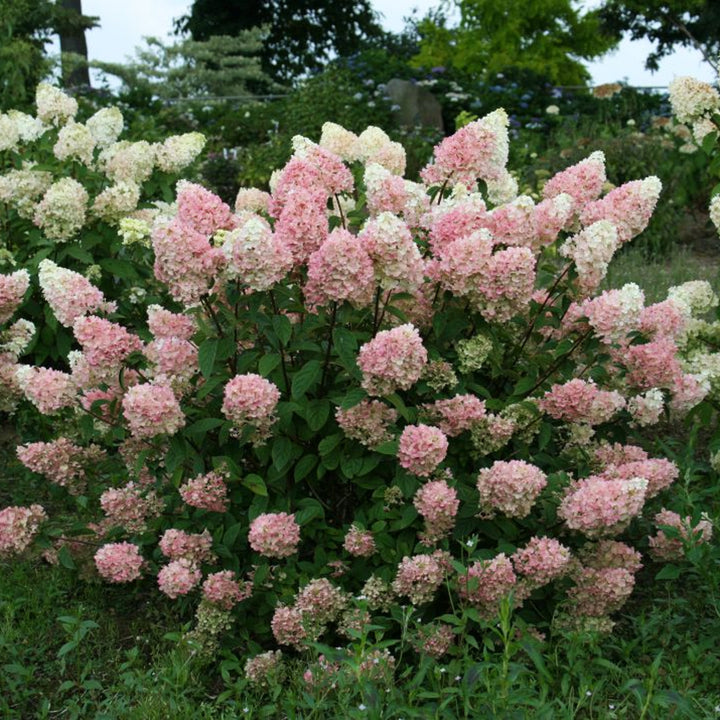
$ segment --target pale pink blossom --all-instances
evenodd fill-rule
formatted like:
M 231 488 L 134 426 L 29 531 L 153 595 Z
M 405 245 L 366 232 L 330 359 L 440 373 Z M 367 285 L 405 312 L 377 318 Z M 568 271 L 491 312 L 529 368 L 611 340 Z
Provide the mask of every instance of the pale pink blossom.
M 19 307 L 29 286 L 30 278 L 29 273 L 23 269 L 8 275 L 0 274 L 0 323 L 7 322 Z
M 546 475 L 537 467 L 524 461 L 516 460 L 509 461 L 497 461 L 489 468 L 481 470 L 478 476 L 477 487 L 480 494 L 480 504 L 483 511 L 489 513 L 501 512 L 509 517 L 521 518 L 527 516 L 539 494 L 547 484 Z
M 197 565 L 212 560 L 213 556 L 211 549 L 212 545 L 212 537 L 207 529 L 200 533 L 191 534 L 171 527 L 164 533 L 159 542 L 160 549 L 165 556 L 172 560 L 185 559 Z
M 400 436 L 398 448 L 398 460 L 401 466 L 413 474 L 423 477 L 429 476 L 445 458 L 448 446 L 448 439 L 440 429 L 422 424 L 414 426 L 407 426 Z
M 129 387 L 122 401 L 123 414 L 128 423 L 129 428 L 132 435 L 139 438 L 150 438 L 162 434 L 172 435 L 185 425 L 185 416 L 171 388 L 167 385 L 143 384 Z
M 275 411 L 280 395 L 278 388 L 271 382 L 259 375 L 252 373 L 235 376 L 225 386 L 222 410 L 223 414 L 235 425 L 236 429 L 241 430 L 246 426 L 252 427 L 254 442 L 261 443 L 265 441 L 270 433 L 270 429 L 276 418 Z
M 47 516 L 43 508 L 39 504 L 34 504 L 29 507 L 10 506 L 0 510 L 0 558 L 21 553 L 28 548 L 37 533 L 42 522 L 46 520 Z
M 264 556 L 276 558 L 288 557 L 296 552 L 300 539 L 300 528 L 295 519 L 295 514 L 279 513 L 268 513 L 260 515 L 251 522 L 248 539 L 252 549 Z
M 347 532 L 344 539 L 343 546 L 347 552 L 356 557 L 369 557 L 375 553 L 376 549 L 376 545 L 372 533 L 361 529 L 355 525 L 352 525 Z
M 445 480 L 439 480 L 426 483 L 416 493 L 413 504 L 424 519 L 425 523 L 422 537 L 424 544 L 434 544 L 450 533 L 455 524 L 455 520 L 459 506 L 459 501 L 457 491 L 449 486 Z
M 179 493 L 185 503 L 193 507 L 221 513 L 226 511 L 229 503 L 228 490 L 223 475 L 216 472 L 211 472 L 188 480 L 179 487 Z
M 201 571 L 195 564 L 188 560 L 181 559 L 172 561 L 167 565 L 160 569 L 157 578 L 160 591 L 169 597 L 174 599 L 182 595 L 186 595 L 195 587 L 199 584 L 202 577 Z
M 126 542 L 104 544 L 95 554 L 94 558 L 96 567 L 102 578 L 110 582 L 117 583 L 132 582 L 140 577 L 144 562 L 137 545 Z
M 499 602 L 517 588 L 517 577 L 514 572 L 512 563 L 503 552 L 491 559 L 476 561 L 468 568 L 467 572 L 458 576 L 459 592 L 462 598 L 477 608 L 482 616 L 488 619 L 496 615 L 499 609 Z
M 369 448 L 373 448 L 392 439 L 392 435 L 389 428 L 397 420 L 397 411 L 378 400 L 370 400 L 366 399 L 346 410 L 338 408 L 336 412 L 336 420 L 346 436 L 359 442 Z

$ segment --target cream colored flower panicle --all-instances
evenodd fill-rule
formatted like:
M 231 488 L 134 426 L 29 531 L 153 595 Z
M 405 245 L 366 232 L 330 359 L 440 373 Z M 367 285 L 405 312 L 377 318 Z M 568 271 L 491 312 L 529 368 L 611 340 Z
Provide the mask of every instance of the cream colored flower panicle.
M 71 119 L 66 125 L 61 128 L 58 134 L 58 138 L 53 148 L 53 153 L 58 160 L 76 159 L 85 165 L 90 166 L 93 161 L 93 153 L 95 146 L 95 139 L 88 129 L 84 124 L 75 122 Z
M 329 122 L 323 123 L 319 145 L 334 153 L 347 162 L 352 162 L 358 158 L 358 136 L 354 133 L 335 123 Z
M 0 151 L 15 150 L 19 142 L 20 138 L 18 130 L 15 122 L 8 114 L 0 114 Z
M 669 94 L 673 112 L 679 122 L 684 123 L 693 123 L 700 118 L 720 110 L 720 93 L 709 84 L 688 76 L 682 76 L 674 79 L 669 86 Z
M 107 147 L 116 142 L 124 127 L 124 120 L 121 111 L 115 107 L 103 108 L 99 110 L 87 120 L 86 125 L 90 133 L 95 140 L 98 147 L 103 148 Z
M 48 128 L 40 119 L 17 110 L 8 110 L 8 115 L 14 122 L 21 142 L 33 142 L 43 135 Z
M 155 145 L 157 167 L 164 172 L 173 173 L 180 172 L 197 158 L 205 146 L 206 138 L 202 133 L 194 132 L 168 137 L 163 143 Z
M 46 123 L 58 126 L 62 125 L 77 114 L 78 104 L 76 100 L 59 89 L 52 86 L 47 83 L 40 83 L 37 88 L 36 93 L 36 99 L 37 115 L 40 120 Z

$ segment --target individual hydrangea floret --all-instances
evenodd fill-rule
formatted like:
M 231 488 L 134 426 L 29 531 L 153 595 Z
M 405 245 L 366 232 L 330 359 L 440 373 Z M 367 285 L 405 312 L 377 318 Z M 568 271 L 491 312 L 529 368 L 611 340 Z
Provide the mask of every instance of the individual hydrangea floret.
M 295 553 L 300 539 L 300 526 L 296 523 L 295 514 L 282 513 L 268 513 L 260 515 L 251 522 L 248 539 L 253 550 L 267 557 L 280 558 L 287 557 Z

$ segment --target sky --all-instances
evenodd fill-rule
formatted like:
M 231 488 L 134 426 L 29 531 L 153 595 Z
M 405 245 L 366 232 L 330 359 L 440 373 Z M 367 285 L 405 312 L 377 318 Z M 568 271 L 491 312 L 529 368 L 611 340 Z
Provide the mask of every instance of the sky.
M 191 2 L 186 0 L 82 0 L 83 13 L 100 17 L 100 27 L 86 32 L 89 58 L 109 62 L 121 62 L 132 56 L 135 47 L 142 44 L 142 36 L 155 36 L 165 40 L 172 29 L 172 21 L 186 12 Z M 660 63 L 660 70 L 654 74 L 644 69 L 644 60 L 652 46 L 649 42 L 624 40 L 615 52 L 588 66 L 595 84 L 625 80 L 632 86 L 666 86 L 677 75 L 690 75 L 710 83 L 714 80 L 713 73 L 697 51 L 682 49 Z M 421 16 L 429 9 L 438 5 L 438 0 L 372 0 L 373 7 L 383 15 L 382 23 L 386 30 L 399 31 L 403 26 L 403 18 L 417 9 Z

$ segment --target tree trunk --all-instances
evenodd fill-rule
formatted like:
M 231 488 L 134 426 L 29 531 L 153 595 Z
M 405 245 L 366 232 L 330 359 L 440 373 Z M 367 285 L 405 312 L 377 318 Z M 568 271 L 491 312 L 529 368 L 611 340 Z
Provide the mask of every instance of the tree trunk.
M 60 43 L 61 53 L 72 53 L 82 56 L 87 62 L 88 56 L 85 32 L 81 24 L 69 23 L 60 33 Z M 66 88 L 90 87 L 89 68 L 85 65 L 77 66 L 73 63 L 68 63 L 63 59 L 62 64 L 62 73 L 63 83 Z M 59 5 L 66 10 L 82 15 L 82 0 L 60 0 Z

